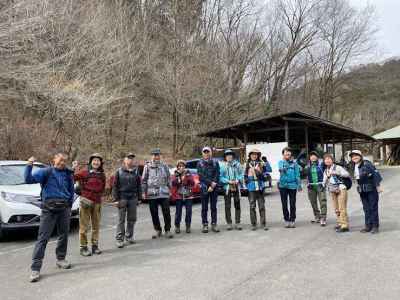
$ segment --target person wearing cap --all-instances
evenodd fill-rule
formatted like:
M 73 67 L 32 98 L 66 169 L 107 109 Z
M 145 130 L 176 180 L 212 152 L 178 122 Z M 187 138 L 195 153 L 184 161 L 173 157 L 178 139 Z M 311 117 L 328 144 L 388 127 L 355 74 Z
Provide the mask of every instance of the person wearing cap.
M 104 193 L 106 181 L 106 178 L 103 167 L 103 157 L 98 153 L 94 153 L 89 158 L 88 166 L 82 170 L 78 169 L 78 161 L 73 162 L 74 176 L 74 180 L 79 184 L 80 203 L 79 218 L 80 254 L 83 256 L 89 256 L 93 254 L 101 254 L 101 250 L 99 248 L 99 233 L 101 216 L 102 202 L 102 197 Z M 91 227 L 91 244 L 92 248 L 89 252 L 88 245 L 88 234 Z
M 170 172 L 168 166 L 161 161 L 161 153 L 160 149 L 155 149 L 151 151 L 152 159 L 145 164 L 142 177 L 143 195 L 143 199 L 149 200 L 149 207 L 155 232 L 152 237 L 154 239 L 158 238 L 162 236 L 162 230 L 159 217 L 159 206 L 161 206 L 164 220 L 164 224 L 165 236 L 168 238 L 174 238 L 170 231 L 171 229 L 171 219 L 169 199 L 170 197 L 170 189 L 171 185 L 170 180 Z
M 308 183 L 307 185 L 308 189 L 308 196 L 311 206 L 313 210 L 314 218 L 315 219 L 310 222 L 315 223 L 319 223 L 322 227 L 326 226 L 327 205 L 327 201 L 326 192 L 323 182 L 324 169 L 325 167 L 322 161 L 320 161 L 320 154 L 316 151 L 311 151 L 309 155 L 309 161 L 306 169 L 307 173 Z
M 175 202 L 176 207 L 175 222 L 175 233 L 180 235 L 180 225 L 182 218 L 182 209 L 185 205 L 186 213 L 185 219 L 186 229 L 186 233 L 191 233 L 192 207 L 192 190 L 195 184 L 193 177 L 189 170 L 186 169 L 186 162 L 183 160 L 179 160 L 176 166 L 176 170 L 174 176 L 172 180 L 171 195 L 172 198 Z
M 264 164 L 264 163 L 261 159 L 261 151 L 257 149 L 252 149 L 249 153 L 248 161 L 247 161 L 244 173 L 244 181 L 246 185 L 248 192 L 248 196 L 250 208 L 250 213 L 251 229 L 256 231 L 257 227 L 257 215 L 256 211 L 257 203 L 259 209 L 260 219 L 260 223 L 264 230 L 268 230 L 266 223 L 266 214 L 264 193 L 265 183 L 265 174 L 272 171 L 271 167 Z
M 223 186 L 224 191 L 225 209 L 225 213 L 226 221 L 228 226 L 227 229 L 232 231 L 233 227 L 232 225 L 231 208 L 232 198 L 233 198 L 235 210 L 235 229 L 242 230 L 242 228 L 240 224 L 241 220 L 240 193 L 240 186 L 243 182 L 243 172 L 242 168 L 240 164 L 235 158 L 235 152 L 230 149 L 226 149 L 224 153 L 224 160 L 220 164 L 220 176 L 219 178 L 220 182 Z
M 279 161 L 278 166 L 280 174 L 280 177 L 278 185 L 280 193 L 282 206 L 283 216 L 285 223 L 285 228 L 295 228 L 296 212 L 296 200 L 297 192 L 302 190 L 301 184 L 300 173 L 300 168 L 296 161 L 293 159 L 292 152 L 290 148 L 287 147 L 282 150 L 282 160 Z M 290 206 L 290 210 L 288 207 L 288 201 Z
M 336 232 L 340 233 L 349 231 L 349 222 L 348 218 L 347 207 L 348 193 L 346 185 L 344 183 L 344 178 L 349 178 L 351 177 L 348 171 L 344 168 L 336 164 L 335 164 L 333 155 L 327 152 L 323 157 L 324 163 L 326 167 L 324 173 L 324 180 L 323 178 L 324 185 L 329 193 L 330 194 L 337 218 L 337 224 L 335 227 Z
M 125 241 L 130 244 L 135 244 L 134 233 L 134 228 L 137 218 L 137 209 L 140 193 L 141 195 L 141 180 L 138 168 L 137 168 L 135 160 L 135 154 L 131 153 L 128 153 L 123 160 L 123 165 L 115 172 L 112 190 L 112 197 L 115 205 L 118 209 L 118 221 L 116 233 L 116 244 L 118 248 L 123 248 L 125 245 Z
M 357 189 L 360 196 L 363 207 L 365 218 L 365 227 L 361 231 L 362 233 L 366 233 L 370 232 L 374 234 L 379 232 L 379 214 L 378 210 L 379 194 L 382 192 L 381 183 L 383 179 L 381 175 L 374 165 L 369 161 L 363 158 L 362 152 L 359 150 L 353 150 L 350 154 L 354 176 L 357 181 L 358 185 Z
M 211 230 L 216 233 L 220 231 L 217 225 L 217 203 L 218 195 L 217 186 L 219 179 L 219 175 L 220 171 L 219 167 L 219 163 L 212 158 L 212 152 L 210 147 L 204 147 L 202 150 L 202 160 L 201 158 L 197 165 L 197 170 L 199 177 L 201 188 L 201 204 L 202 210 L 201 214 L 203 227 L 202 230 L 203 233 L 208 233 L 209 230 L 208 225 L 208 207 L 210 202 L 211 214 Z

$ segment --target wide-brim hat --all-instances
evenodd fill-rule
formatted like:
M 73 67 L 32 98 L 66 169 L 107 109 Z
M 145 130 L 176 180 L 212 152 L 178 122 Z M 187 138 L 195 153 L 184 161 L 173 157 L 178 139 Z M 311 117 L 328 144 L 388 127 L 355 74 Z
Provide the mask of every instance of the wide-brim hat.
M 261 156 L 262 152 L 258 149 L 256 148 L 252 148 L 254 149 L 251 149 L 248 155 L 250 156 L 252 154 L 256 154 L 260 156 Z
M 89 163 L 91 163 L 94 158 L 98 158 L 103 164 L 103 158 L 101 154 L 97 153 L 93 153 L 89 158 Z
M 355 155 L 359 155 L 357 156 L 363 157 L 362 152 L 359 150 L 352 150 L 349 155 L 350 155 L 350 157 L 354 156 Z

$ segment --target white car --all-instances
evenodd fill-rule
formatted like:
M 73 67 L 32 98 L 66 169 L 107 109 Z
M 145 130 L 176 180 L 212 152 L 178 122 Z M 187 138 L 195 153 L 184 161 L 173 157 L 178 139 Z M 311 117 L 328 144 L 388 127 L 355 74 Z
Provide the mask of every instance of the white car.
M 24 172 L 27 162 L 25 161 L 0 161 L 0 239 L 5 231 L 38 227 L 40 223 L 41 206 L 41 202 L 40 198 L 41 190 L 40 184 L 25 184 L 24 179 Z M 71 214 L 72 219 L 79 219 L 79 196 L 76 195 L 73 204 Z M 44 168 L 46 165 L 39 163 L 35 163 L 33 168 Z

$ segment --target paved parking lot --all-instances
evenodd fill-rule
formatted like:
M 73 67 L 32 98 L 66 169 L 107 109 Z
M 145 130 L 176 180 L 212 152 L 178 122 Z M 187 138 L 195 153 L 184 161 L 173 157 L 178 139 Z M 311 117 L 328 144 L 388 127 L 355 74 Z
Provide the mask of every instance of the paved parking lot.
M 385 180 L 381 206 L 381 234 L 375 235 L 358 233 L 364 223 L 360 201 L 352 188 L 349 206 L 351 233 L 337 234 L 333 231 L 334 217 L 329 204 L 329 225 L 325 228 L 310 224 L 311 210 L 305 192 L 300 193 L 298 199 L 298 220 L 296 229 L 283 229 L 280 201 L 277 192 L 267 197 L 269 231 L 250 231 L 247 224 L 242 232 L 235 231 L 229 232 L 224 229 L 223 200 L 219 201 L 219 219 L 222 231 L 218 234 L 213 233 L 205 234 L 200 233 L 200 205 L 194 205 L 194 222 L 192 235 L 182 234 L 171 240 L 151 240 L 152 229 L 150 215 L 147 205 L 139 206 L 139 220 L 136 228 L 138 244 L 118 250 L 114 244 L 114 226 L 116 222 L 116 210 L 106 206 L 102 224 L 101 243 L 104 253 L 100 256 L 85 258 L 79 256 L 78 236 L 76 230 L 70 237 L 69 258 L 74 265 L 73 269 L 62 271 L 55 268 L 54 241 L 49 244 L 40 282 L 33 284 L 28 282 L 30 260 L 35 234 L 27 232 L 12 235 L 4 242 L 0 243 L 0 300 L 33 299 L 211 299 L 400 299 L 400 221 L 400 195 L 398 191 L 400 180 L 400 168 L 382 170 Z M 248 198 L 242 198 L 243 223 L 249 224 Z

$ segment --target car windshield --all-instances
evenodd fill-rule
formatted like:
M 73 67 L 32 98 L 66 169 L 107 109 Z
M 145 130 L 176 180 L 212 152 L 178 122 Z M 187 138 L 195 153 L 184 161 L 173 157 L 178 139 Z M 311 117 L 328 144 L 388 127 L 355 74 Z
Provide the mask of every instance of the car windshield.
M 18 185 L 25 184 L 24 175 L 25 165 L 3 165 L 1 166 L 0 167 L 0 185 Z M 44 167 L 45 166 L 41 166 L 35 165 L 33 169 L 35 170 L 35 169 Z

